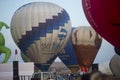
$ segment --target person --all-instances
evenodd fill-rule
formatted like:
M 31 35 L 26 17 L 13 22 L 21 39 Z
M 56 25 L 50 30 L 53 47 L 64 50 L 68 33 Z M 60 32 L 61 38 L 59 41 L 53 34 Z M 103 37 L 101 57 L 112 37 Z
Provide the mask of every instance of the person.
M 69 76 L 69 80 L 72 80 L 73 78 L 73 74 L 70 74 Z
M 84 74 L 81 76 L 81 80 L 90 80 L 90 74 Z
M 103 74 L 99 71 L 95 71 L 97 72 L 92 72 L 90 78 L 90 80 L 103 80 Z

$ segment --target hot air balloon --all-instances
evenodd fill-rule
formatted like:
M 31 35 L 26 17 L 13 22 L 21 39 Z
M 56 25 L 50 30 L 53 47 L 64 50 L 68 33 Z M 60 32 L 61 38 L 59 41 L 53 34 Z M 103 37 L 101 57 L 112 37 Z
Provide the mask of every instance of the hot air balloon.
M 76 56 L 73 45 L 72 44 L 72 36 L 70 36 L 70 38 L 67 43 L 65 47 L 58 55 L 58 56 L 66 66 L 70 69 L 72 73 L 74 73 L 78 72 L 79 68 L 78 62 L 76 58 Z M 72 30 L 74 29 L 73 27 Z
M 94 60 L 99 49 L 101 45 L 102 39 L 91 27 L 78 27 L 75 29 L 74 30 L 72 34 L 72 40 L 75 50 L 78 61 L 81 71 L 87 72 L 88 70 L 91 66 Z
M 11 25 L 11 31 L 13 38 L 15 42 L 21 50 L 25 56 L 29 58 L 29 60 L 35 62 L 35 65 L 40 69 L 43 71 L 49 70 L 48 69 L 50 65 L 54 60 L 57 54 L 58 53 L 63 49 L 67 42 L 69 38 L 71 30 L 71 24 L 69 16 L 67 12 L 62 8 L 55 4 L 46 2 L 31 2 L 33 3 L 29 3 L 25 5 L 24 5 L 17 10 L 14 14 L 12 18 Z
M 118 77 L 120 77 L 120 56 L 116 54 L 116 55 L 113 56 L 110 61 L 109 66 L 113 74 L 114 75 Z
M 95 30 L 97 32 L 104 38 L 117 48 L 120 49 L 120 38 L 118 37 L 120 34 L 120 0 L 82 0 L 83 8 L 87 19 L 91 25 Z

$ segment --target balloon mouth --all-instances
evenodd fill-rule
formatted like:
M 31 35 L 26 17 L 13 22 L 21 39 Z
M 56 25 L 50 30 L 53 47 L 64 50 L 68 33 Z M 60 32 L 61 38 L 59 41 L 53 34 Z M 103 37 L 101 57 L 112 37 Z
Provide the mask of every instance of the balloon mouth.
M 88 72 L 89 70 L 89 68 L 81 67 L 80 66 L 80 70 L 84 72 Z

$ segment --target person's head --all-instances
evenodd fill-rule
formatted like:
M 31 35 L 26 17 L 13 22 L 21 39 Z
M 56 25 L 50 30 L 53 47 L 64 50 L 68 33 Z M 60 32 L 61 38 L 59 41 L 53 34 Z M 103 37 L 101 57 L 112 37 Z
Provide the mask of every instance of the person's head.
M 91 73 L 90 80 L 102 80 L 103 79 L 103 75 L 100 71 L 96 71 L 96 72 Z
M 50 78 L 47 78 L 47 80 L 50 80 Z

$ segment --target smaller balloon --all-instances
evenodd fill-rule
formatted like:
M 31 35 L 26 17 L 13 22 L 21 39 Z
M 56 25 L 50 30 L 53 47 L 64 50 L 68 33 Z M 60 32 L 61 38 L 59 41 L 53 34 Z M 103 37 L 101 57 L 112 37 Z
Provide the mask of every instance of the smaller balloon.
M 91 66 L 94 60 L 101 45 L 102 40 L 101 36 L 96 33 L 91 27 L 77 27 L 72 33 L 72 42 L 74 46 L 75 52 L 77 56 L 77 58 L 81 71 L 87 72 Z
M 114 76 L 115 75 L 116 77 L 120 77 L 120 56 L 116 55 L 114 55 L 111 59 L 109 65 L 111 70 Z

